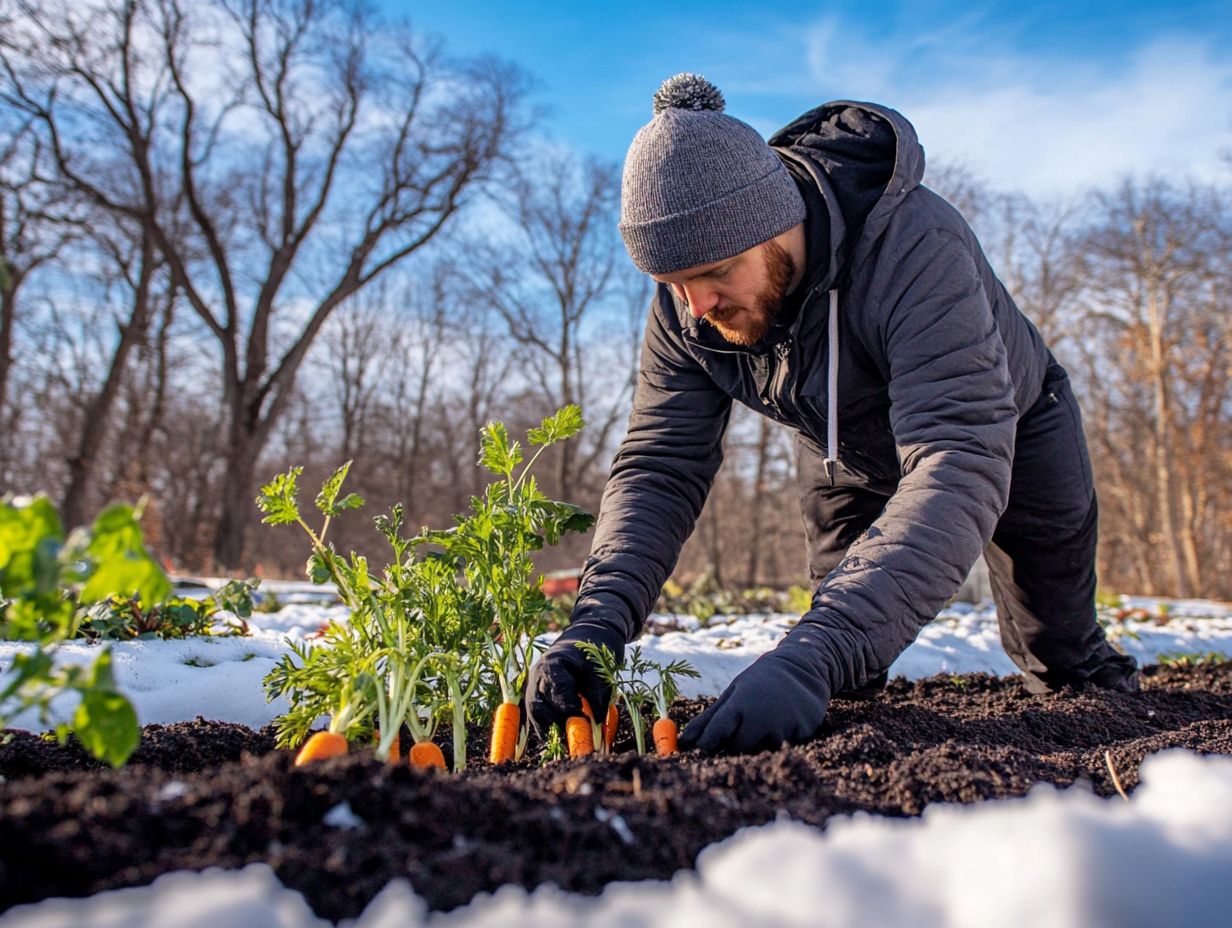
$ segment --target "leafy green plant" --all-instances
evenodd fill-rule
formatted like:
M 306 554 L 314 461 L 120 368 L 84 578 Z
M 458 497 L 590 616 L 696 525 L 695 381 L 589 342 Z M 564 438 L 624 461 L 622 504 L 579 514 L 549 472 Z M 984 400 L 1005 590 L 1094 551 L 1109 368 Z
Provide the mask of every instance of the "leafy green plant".
M 668 718 L 668 709 L 679 693 L 677 680 L 681 677 L 697 678 L 701 675 L 685 660 L 678 660 L 665 665 L 643 658 L 641 646 L 633 646 L 623 664 L 618 664 L 612 651 L 606 645 L 597 645 L 591 642 L 579 642 L 574 645 L 581 650 L 596 668 L 599 675 L 611 688 L 611 703 L 622 703 L 631 721 L 638 753 L 646 753 L 646 712 L 653 704 L 660 718 Z M 596 729 L 595 745 L 602 743 Z M 592 726 L 599 727 L 592 719 Z
M 282 610 L 286 604 L 283 601 L 277 594 L 271 591 L 263 591 L 259 598 L 254 599 L 251 611 L 262 614 L 269 614 L 276 613 Z M 244 619 L 248 616 L 242 616 Z
M 692 616 L 704 625 L 717 615 L 746 615 L 762 613 L 783 613 L 799 615 L 811 610 L 813 591 L 799 586 L 792 586 L 785 590 L 778 590 L 767 587 L 756 587 L 741 589 L 724 587 L 719 584 L 712 569 L 706 569 L 687 588 L 670 578 L 663 586 L 654 611 L 661 613 Z
M 540 766 L 545 765 L 553 761 L 566 759 L 568 755 L 566 744 L 559 725 L 553 723 L 549 727 L 540 756 Z
M 1104 609 L 1109 610 L 1121 608 L 1125 598 L 1120 594 L 1110 592 L 1106 590 L 1101 589 L 1096 592 L 1096 603 L 1097 609 Z
M 91 607 L 116 596 L 140 603 L 160 603 L 170 590 L 170 582 L 144 545 L 139 524 L 140 509 L 116 504 L 102 511 L 89 529 L 77 529 L 67 536 L 53 505 L 42 495 L 26 500 L 0 501 L 0 637 L 30 642 L 33 650 L 16 655 L 0 677 L 0 728 L 25 711 L 36 711 L 40 724 L 50 725 L 52 701 L 64 694 L 76 694 L 80 699 L 69 723 L 55 725 L 56 737 L 63 742 L 71 731 L 90 753 L 114 766 L 121 766 L 138 744 L 140 732 L 135 711 L 116 686 L 110 649 L 103 649 L 91 666 L 55 666 L 54 655 L 58 645 L 76 636 L 83 616 Z
M 1232 662 L 1232 658 L 1219 652 L 1213 651 L 1203 652 L 1167 652 L 1159 655 L 1157 661 L 1161 665 L 1186 669 L 1199 666 L 1217 666 Z
M 670 706 L 679 695 L 679 678 L 686 677 L 695 679 L 700 678 L 700 673 L 688 662 L 682 659 L 663 665 L 647 662 L 650 669 L 658 673 L 658 678 L 651 688 L 652 696 L 658 719 L 668 719 Z
M 260 582 L 255 580 L 232 580 L 202 599 L 170 598 L 144 608 L 139 597 L 120 595 L 110 596 L 87 609 L 77 631 L 77 636 L 92 639 L 125 640 L 143 638 L 178 639 L 190 636 L 241 636 L 250 634 L 246 620 L 254 611 L 253 594 Z
M 645 699 L 644 687 L 639 680 L 621 678 L 622 665 L 618 663 L 612 650 L 605 645 L 598 645 L 593 642 L 575 642 L 575 647 L 582 651 L 594 666 L 600 678 L 609 685 L 608 705 L 613 706 L 625 701 L 636 734 L 640 729 L 640 713 L 637 706 Z M 590 720 L 593 744 L 600 755 L 607 753 L 607 739 L 603 737 L 605 720 L 591 716 Z M 630 701 L 634 707 L 629 710 Z M 639 738 L 639 746 L 643 743 Z
M 794 614 L 801 615 L 811 610 L 813 605 L 814 590 L 793 584 L 786 592 L 786 612 Z
M 288 640 L 291 653 L 280 660 L 263 681 L 268 701 L 286 696 L 291 708 L 275 719 L 276 743 L 289 748 L 302 742 L 319 717 L 330 716 L 329 731 L 351 740 L 371 731 L 370 717 L 380 709 L 379 694 L 386 694 L 382 737 L 396 730 L 414 712 L 409 703 L 415 699 L 418 674 L 405 686 L 385 679 L 412 658 L 405 644 L 420 639 L 401 595 L 401 559 L 396 557 L 382 584 L 370 576 L 366 559 L 353 553 L 345 560 L 327 542 L 330 523 L 343 512 L 363 505 L 362 498 L 353 493 L 339 499 L 340 489 L 352 462 L 347 461 L 328 478 L 314 502 L 323 519 L 319 532 L 308 525 L 298 503 L 298 480 L 303 468 L 291 468 L 263 486 L 257 499 L 266 524 L 297 524 L 312 543 L 306 571 L 314 583 L 333 583 L 352 615 L 349 622 L 330 621 L 315 646 Z M 391 703 L 403 711 L 396 723 L 389 720 Z M 383 658 L 392 651 L 401 661 L 395 667 Z M 396 540 L 397 523 L 391 529 Z M 395 545 L 399 555 L 406 549 Z
M 533 559 L 535 552 L 559 542 L 566 532 L 585 532 L 595 520 L 592 514 L 570 503 L 551 500 L 540 491 L 531 471 L 545 449 L 576 434 L 584 425 L 577 406 L 566 406 L 527 433 L 527 444 L 538 449 L 527 462 L 520 442 L 511 439 L 504 424 L 492 421 L 482 430 L 479 463 L 496 477 L 481 497 L 472 498 L 468 515 L 455 517 L 455 526 L 444 530 L 424 529 L 412 544 L 434 548 L 429 556 L 448 566 L 455 581 L 456 611 L 468 615 L 466 640 L 482 640 L 486 669 L 499 692 L 499 702 L 519 706 L 533 658 L 536 638 L 546 630 L 550 606 Z M 521 727 L 513 758 L 520 758 L 525 746 L 528 728 Z M 495 703 L 497 698 L 493 691 L 486 702 Z
M 332 695 L 360 673 L 372 673 L 379 680 L 373 694 L 383 742 L 401 721 L 428 738 L 444 713 L 453 723 L 454 770 L 466 766 L 466 720 L 492 711 L 497 700 L 517 705 L 524 690 L 537 635 L 545 629 L 548 605 L 532 555 L 570 531 L 585 531 L 594 517 L 576 506 L 546 498 L 529 472 L 545 448 L 575 434 L 583 426 L 580 411 L 572 405 L 547 418 L 527 435 L 528 444 L 539 449 L 528 463 L 502 423 L 492 422 L 481 431 L 480 463 L 497 477 L 448 530 L 423 529 L 411 539 L 402 535 L 403 509 L 398 505 L 375 522 L 393 550 L 393 559 L 378 578 L 358 554 L 343 559 L 325 540 L 331 519 L 363 502 L 356 494 L 338 498 L 350 463 L 332 474 L 315 501 L 325 521 L 317 532 L 304 519 L 297 500 L 299 467 L 279 475 L 263 488 L 257 502 L 269 524 L 299 524 L 313 546 L 306 570 L 315 583 L 333 582 L 351 613 L 348 624 L 332 623 L 316 646 L 297 645 L 266 679 L 267 698 L 288 697 L 293 709 L 276 721 L 280 745 L 298 744 L 318 716 L 329 713 Z M 527 737 L 524 727 L 518 739 L 518 757 Z

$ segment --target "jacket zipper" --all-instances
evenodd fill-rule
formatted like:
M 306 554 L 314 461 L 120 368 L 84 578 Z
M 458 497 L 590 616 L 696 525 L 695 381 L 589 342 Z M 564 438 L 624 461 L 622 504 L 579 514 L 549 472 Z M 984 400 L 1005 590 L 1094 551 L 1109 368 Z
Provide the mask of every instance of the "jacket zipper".
M 793 340 L 789 337 L 775 344 L 774 349 L 776 364 L 768 386 L 766 400 L 767 404 L 779 415 L 783 416 L 782 403 L 782 396 L 789 372 L 789 361 Z

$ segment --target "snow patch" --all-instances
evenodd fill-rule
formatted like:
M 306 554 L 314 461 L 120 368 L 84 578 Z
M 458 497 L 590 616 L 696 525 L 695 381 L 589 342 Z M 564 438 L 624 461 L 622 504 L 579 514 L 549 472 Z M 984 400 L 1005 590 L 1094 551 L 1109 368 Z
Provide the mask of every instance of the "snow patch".
M 891 819 L 864 814 L 832 820 L 825 831 L 787 820 L 744 830 L 702 852 L 695 872 L 683 871 L 672 880 L 613 884 L 598 898 L 569 894 L 549 885 L 530 892 L 509 885 L 449 913 L 431 913 L 404 880 L 392 881 L 356 920 L 341 923 L 352 928 L 496 928 L 525 924 L 545 928 L 705 925 L 736 928 L 752 925 L 810 926 L 907 925 L 917 928 L 1012 928 L 1226 924 L 1232 894 L 1232 758 L 1172 750 L 1146 759 L 1140 768 L 1141 784 L 1128 802 L 1098 798 L 1085 789 L 1039 786 L 1023 799 L 966 805 L 933 805 L 916 819 Z M 0 919 L 1 928 L 117 928 L 131 926 L 271 928 L 316 928 L 330 924 L 314 917 L 300 895 L 282 886 L 268 866 L 259 863 L 234 872 L 177 873 L 160 877 L 150 887 L 106 892 L 84 900 L 54 900 L 15 908 Z

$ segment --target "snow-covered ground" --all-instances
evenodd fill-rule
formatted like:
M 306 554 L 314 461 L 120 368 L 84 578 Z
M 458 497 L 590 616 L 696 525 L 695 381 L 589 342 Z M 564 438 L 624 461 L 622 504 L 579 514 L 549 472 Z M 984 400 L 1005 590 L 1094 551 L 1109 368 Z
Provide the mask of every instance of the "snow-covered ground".
M 1142 784 L 1128 803 L 1099 799 L 1083 789 L 1038 788 L 1024 799 L 968 806 L 933 806 L 919 820 L 884 819 L 863 814 L 831 823 L 825 833 L 787 820 L 742 832 L 704 851 L 697 870 L 666 882 L 613 885 L 599 899 L 576 897 L 547 886 L 530 893 L 512 886 L 451 913 L 431 915 L 406 883 L 391 883 L 356 923 L 366 928 L 391 926 L 602 925 L 897 925 L 1110 926 L 1227 924 L 1232 900 L 1232 758 L 1206 758 L 1171 750 L 1142 764 Z M 113 645 L 116 675 L 145 725 L 203 717 L 260 727 L 286 707 L 264 702 L 261 680 L 293 640 L 310 635 L 331 618 L 345 618 L 344 608 L 308 604 L 296 584 L 283 584 L 278 597 L 289 606 L 251 619 L 252 637 L 129 642 Z M 2 927 L 208 926 L 287 928 L 325 925 L 262 864 L 241 871 L 169 874 L 148 887 L 100 894 L 88 900 L 54 900 L 15 909 L 0 918 Z M 685 657 L 703 674 L 685 684 L 685 696 L 717 695 L 738 672 L 777 641 L 795 616 L 719 617 L 702 627 L 689 617 L 655 616 L 658 634 L 643 637 L 644 655 L 660 662 Z M 1212 602 L 1133 599 L 1124 604 L 1147 615 L 1113 627 L 1117 644 L 1144 663 L 1166 654 L 1232 654 L 1232 606 Z M 912 679 L 941 672 L 1015 672 L 1000 647 L 994 610 L 958 604 L 929 625 L 890 670 Z M 87 644 L 62 646 L 59 661 L 90 661 L 98 651 Z M 0 666 L 23 645 L 0 641 Z M 35 719 L 17 719 L 15 727 L 40 728 Z M 67 703 L 56 707 L 61 717 L 72 711 Z
M 168 723 L 202 717 L 260 727 L 288 709 L 286 702 L 265 703 L 261 681 L 287 649 L 286 639 L 301 640 L 319 631 L 330 619 L 346 619 L 346 607 L 290 604 L 276 612 L 252 616 L 250 637 L 200 637 L 176 641 L 146 640 L 112 644 L 116 681 L 133 702 L 141 724 Z M 659 662 L 685 658 L 702 674 L 698 680 L 681 680 L 683 696 L 717 696 L 743 668 L 775 644 L 797 618 L 791 614 L 715 617 L 703 626 L 690 616 L 651 616 L 650 627 L 663 633 L 642 636 L 643 656 Z M 891 667 L 891 675 L 916 679 L 938 673 L 987 672 L 1007 676 L 1017 670 L 1001 648 L 995 613 L 991 605 L 954 604 L 929 625 Z M 1197 600 L 1171 601 L 1127 600 L 1126 608 L 1142 609 L 1157 619 L 1131 620 L 1113 627 L 1113 640 L 1144 664 L 1166 654 L 1214 652 L 1232 657 L 1232 605 Z M 59 649 L 57 662 L 89 663 L 97 655 L 97 645 L 70 642 Z M 0 641 L 0 667 L 27 645 Z M 12 727 L 39 729 L 38 720 L 29 715 L 16 718 Z M 57 706 L 57 721 L 67 721 L 74 705 L 70 698 Z M 282 583 L 279 598 L 293 596 L 302 584 Z

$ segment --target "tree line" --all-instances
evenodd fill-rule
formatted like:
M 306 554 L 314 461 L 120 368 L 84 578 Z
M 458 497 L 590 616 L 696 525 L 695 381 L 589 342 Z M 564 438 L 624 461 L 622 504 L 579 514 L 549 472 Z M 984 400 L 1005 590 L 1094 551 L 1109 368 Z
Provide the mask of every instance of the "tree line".
M 520 429 L 567 403 L 579 403 L 589 423 L 579 441 L 562 445 L 540 477 L 549 492 L 595 509 L 631 402 L 649 286 L 630 266 L 617 235 L 618 167 L 575 154 L 538 134 L 529 76 L 495 57 L 460 59 L 407 27 L 376 20 L 352 0 L 103 0 L 0 3 L 0 490 L 50 493 L 72 525 L 87 521 L 109 499 L 145 500 L 145 523 L 159 553 L 180 570 L 297 575 L 304 558 L 291 533 L 262 527 L 253 500 L 262 479 L 292 464 L 305 467 L 308 486 L 346 459 L 371 515 L 400 500 L 412 525 L 445 525 L 484 484 L 476 462 L 479 427 L 494 417 Z M 1100 575 L 1107 589 L 1232 599 L 1232 377 L 1228 359 L 1232 229 L 1227 186 L 1184 177 L 1127 178 L 1059 204 L 996 191 L 960 169 L 931 168 L 925 182 L 949 197 L 973 223 L 1003 280 L 1070 370 L 1084 413 L 1101 502 Z M 685 576 L 710 568 L 725 584 L 788 585 L 807 576 L 789 436 L 770 421 L 737 412 L 728 435 L 725 466 L 678 569 Z M 380 556 L 368 518 L 342 523 L 336 543 Z M 581 565 L 588 538 L 556 551 L 548 569 Z

